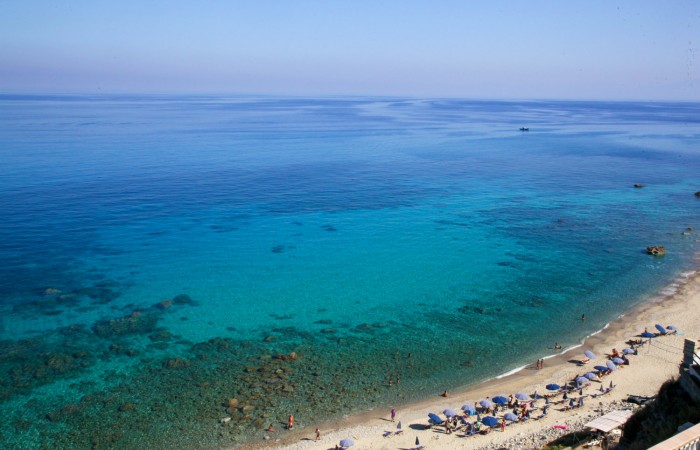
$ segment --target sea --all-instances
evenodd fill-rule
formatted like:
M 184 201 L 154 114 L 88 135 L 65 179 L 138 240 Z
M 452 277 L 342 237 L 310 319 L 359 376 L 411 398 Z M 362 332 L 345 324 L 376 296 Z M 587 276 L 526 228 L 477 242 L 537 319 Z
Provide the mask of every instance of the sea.
M 292 413 L 299 429 L 373 409 L 381 411 L 490 379 L 552 353 L 553 344 L 572 347 L 639 303 L 673 296 L 675 287 L 696 270 L 700 238 L 700 126 L 700 104 L 689 102 L 517 101 L 380 97 L 323 97 L 116 95 L 4 95 L 0 95 L 0 432 L 0 447 L 7 449 L 218 448 L 260 440 L 269 424 L 281 430 Z M 650 245 L 665 246 L 665 256 L 647 255 Z

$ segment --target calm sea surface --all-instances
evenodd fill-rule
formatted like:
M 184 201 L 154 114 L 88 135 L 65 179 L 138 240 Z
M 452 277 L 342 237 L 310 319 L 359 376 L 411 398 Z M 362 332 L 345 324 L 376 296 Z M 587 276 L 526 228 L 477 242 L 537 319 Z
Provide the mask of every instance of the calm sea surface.
M 644 298 L 671 294 L 670 284 L 691 269 L 700 244 L 700 149 L 700 105 L 695 103 L 506 102 L 384 98 L 335 98 L 5 96 L 0 97 L 0 417 L 1 448 L 212 448 L 263 436 L 259 430 L 273 422 L 278 429 L 291 412 L 301 427 L 371 407 L 386 408 L 501 374 L 549 353 L 553 342 L 571 346 Z M 665 257 L 649 257 L 643 250 L 654 243 L 668 249 Z

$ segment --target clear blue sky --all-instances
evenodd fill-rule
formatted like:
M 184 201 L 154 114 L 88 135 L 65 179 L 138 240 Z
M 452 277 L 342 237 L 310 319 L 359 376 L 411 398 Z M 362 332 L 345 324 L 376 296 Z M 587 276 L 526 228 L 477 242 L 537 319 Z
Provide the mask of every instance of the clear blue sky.
M 279 0 L 199 0 L 118 0 L 0 0 L 0 92 L 229 93 L 313 95 L 389 95 L 491 98 L 643 99 L 700 100 L 700 0 L 635 1 L 491 0 L 477 1 L 349 0 L 345 1 Z

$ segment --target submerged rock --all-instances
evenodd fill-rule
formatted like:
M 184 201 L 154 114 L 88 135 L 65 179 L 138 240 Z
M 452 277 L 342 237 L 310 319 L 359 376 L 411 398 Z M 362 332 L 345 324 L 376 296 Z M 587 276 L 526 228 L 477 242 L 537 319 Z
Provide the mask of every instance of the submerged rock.
M 47 296 L 54 296 L 62 294 L 62 291 L 58 289 L 54 288 L 47 288 L 42 291 L 42 295 Z
M 643 188 L 644 186 L 644 184 L 638 183 L 633 185 L 635 186 L 633 187 L 638 188 Z
M 100 337 L 107 338 L 132 334 L 143 334 L 153 332 L 159 318 L 151 314 L 133 314 L 129 316 L 116 319 L 98 321 L 93 325 L 92 329 L 95 334 Z
M 180 294 L 173 298 L 172 301 L 173 304 L 186 304 L 190 305 L 195 304 L 193 300 L 189 295 L 185 294 Z
M 163 366 L 166 368 L 172 369 L 177 368 L 185 368 L 191 365 L 192 364 L 188 361 L 184 360 L 180 358 L 174 358 L 168 360 L 164 362 Z
M 172 302 L 168 300 L 164 300 L 156 304 L 155 307 L 161 310 L 163 310 L 167 309 L 172 306 Z

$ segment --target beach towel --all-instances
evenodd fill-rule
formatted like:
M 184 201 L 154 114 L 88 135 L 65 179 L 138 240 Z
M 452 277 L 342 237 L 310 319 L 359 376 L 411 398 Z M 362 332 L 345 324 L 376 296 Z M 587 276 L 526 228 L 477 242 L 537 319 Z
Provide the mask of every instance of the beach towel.
M 567 430 L 568 430 L 569 427 L 565 425 L 554 425 L 554 428 L 558 429 Z

